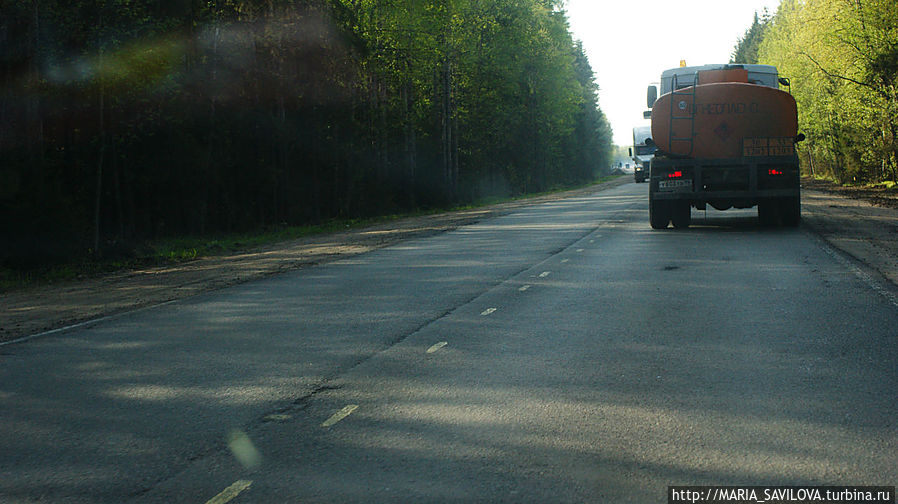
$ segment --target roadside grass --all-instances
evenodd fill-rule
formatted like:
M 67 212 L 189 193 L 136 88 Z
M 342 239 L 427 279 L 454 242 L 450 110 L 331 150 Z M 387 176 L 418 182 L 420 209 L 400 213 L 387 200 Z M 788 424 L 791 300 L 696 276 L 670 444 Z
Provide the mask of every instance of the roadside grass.
M 183 236 L 164 238 L 142 243 L 125 253 L 96 257 L 88 255 L 76 261 L 27 269 L 18 269 L 0 266 L 0 293 L 30 287 L 57 283 L 93 277 L 100 275 L 140 268 L 172 264 L 203 258 L 251 250 L 301 238 L 364 227 L 406 218 L 430 215 L 446 212 L 471 210 L 508 202 L 530 199 L 565 191 L 580 189 L 611 180 L 615 176 L 608 176 L 589 183 L 576 186 L 559 188 L 544 192 L 511 197 L 496 197 L 484 198 L 474 203 L 445 208 L 439 208 L 361 219 L 342 219 L 329 221 L 318 225 L 288 226 L 277 226 L 249 232 L 216 234 L 204 236 Z
M 296 239 L 364 226 L 397 218 L 402 216 L 387 216 L 375 219 L 334 220 L 318 225 L 290 226 L 278 226 L 250 232 L 213 234 L 206 236 L 193 236 L 189 235 L 163 238 L 138 244 L 126 253 L 113 253 L 98 257 L 87 255 L 79 260 L 68 263 L 43 266 L 29 269 L 17 269 L 0 266 L 0 292 L 53 283 L 82 279 L 120 271 L 185 262 L 200 258 L 220 255 L 259 248 L 263 246 Z
M 898 191 L 898 184 L 894 181 L 887 181 L 868 183 L 857 183 L 847 182 L 841 185 L 834 177 L 818 174 L 808 177 L 817 181 L 829 183 L 839 187 L 847 187 L 867 189 L 878 189 L 890 191 Z
M 240 233 L 218 234 L 207 236 L 183 236 L 167 238 L 154 241 L 149 246 L 151 253 L 147 258 L 163 263 L 174 263 L 255 248 L 270 244 L 297 239 L 308 236 L 328 233 L 369 224 L 370 220 L 335 220 L 319 225 L 269 227 L 264 230 Z
M 807 177 L 817 181 L 833 183 L 837 183 L 835 179 L 835 178 L 828 176 L 820 174 L 812 174 L 814 175 L 807 176 Z

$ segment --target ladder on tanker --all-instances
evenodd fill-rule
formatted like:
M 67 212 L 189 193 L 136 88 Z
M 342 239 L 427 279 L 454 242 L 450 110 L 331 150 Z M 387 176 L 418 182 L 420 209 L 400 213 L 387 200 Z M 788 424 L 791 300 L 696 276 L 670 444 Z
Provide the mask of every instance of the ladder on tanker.
M 691 86 L 687 86 L 680 90 L 678 84 L 678 75 L 675 73 L 672 77 L 670 108 L 669 118 L 670 150 L 674 151 L 674 142 L 680 142 L 688 144 L 688 152 L 676 152 L 677 155 L 691 156 L 694 148 L 695 124 L 695 105 L 696 87 L 698 83 L 698 73 L 693 73 L 693 81 Z M 674 136 L 674 124 L 678 125 L 678 131 L 680 136 Z M 679 125 L 688 132 L 688 136 L 682 136 L 686 132 L 680 130 Z M 678 110 L 680 115 L 675 114 Z

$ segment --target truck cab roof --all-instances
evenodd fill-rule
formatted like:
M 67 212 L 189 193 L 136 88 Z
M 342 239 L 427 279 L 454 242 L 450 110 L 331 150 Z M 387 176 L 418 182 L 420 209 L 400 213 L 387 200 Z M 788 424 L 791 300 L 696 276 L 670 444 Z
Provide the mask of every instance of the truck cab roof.
M 716 70 L 745 69 L 748 73 L 748 83 L 778 88 L 778 75 L 777 68 L 771 65 L 749 64 L 708 64 L 710 65 L 691 66 L 668 69 L 662 72 L 660 91 L 661 95 L 671 92 L 675 80 L 678 89 L 694 85 L 697 81 L 698 72 Z
M 633 142 L 634 146 L 633 157 L 634 161 L 643 166 L 654 157 L 654 153 L 656 149 L 653 145 L 646 145 L 646 139 L 651 138 L 651 126 L 645 125 L 647 126 L 637 126 L 633 128 Z
M 633 128 L 633 135 L 635 144 L 645 144 L 645 140 L 651 137 L 651 125 L 646 125 L 644 126 L 637 126 Z

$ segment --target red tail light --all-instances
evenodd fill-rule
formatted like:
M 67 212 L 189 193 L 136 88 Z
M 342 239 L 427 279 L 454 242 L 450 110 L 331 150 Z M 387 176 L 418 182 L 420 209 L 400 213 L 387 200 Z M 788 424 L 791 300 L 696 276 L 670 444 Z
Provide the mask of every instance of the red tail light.
M 782 175 L 785 173 L 781 170 L 775 169 L 772 168 L 768 170 L 768 175 L 772 175 L 774 176 L 778 175 Z
M 682 178 L 683 176 L 683 172 L 681 171 L 677 171 L 667 174 L 668 178 Z

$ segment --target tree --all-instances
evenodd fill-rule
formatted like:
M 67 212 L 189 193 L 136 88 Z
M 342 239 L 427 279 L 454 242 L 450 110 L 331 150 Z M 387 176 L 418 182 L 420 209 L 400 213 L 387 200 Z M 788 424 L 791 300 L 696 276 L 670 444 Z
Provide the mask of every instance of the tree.
M 738 41 L 733 51 L 730 63 L 743 64 L 758 64 L 758 51 L 760 44 L 764 37 L 764 33 L 769 21 L 769 16 L 765 7 L 761 19 L 756 11 L 751 26 Z
M 374 215 L 471 201 L 483 196 L 517 194 L 592 180 L 607 164 L 611 130 L 597 105 L 595 82 L 583 51 L 572 39 L 560 2 L 552 0 L 176 0 L 167 3 L 142 0 L 63 2 L 56 0 L 0 0 L 0 158 L 0 223 L 13 244 L 0 259 L 8 264 L 13 256 L 39 262 L 81 254 L 90 249 L 108 255 L 129 253 L 143 239 L 184 234 L 206 234 Z M 44 230 L 40 239 L 28 245 L 35 228 Z
M 896 154 L 898 126 L 898 16 L 890 2 L 877 0 L 807 0 L 803 2 L 784 0 L 766 32 L 759 51 L 761 62 L 777 65 L 781 74 L 792 77 L 792 91 L 799 105 L 800 126 L 809 138 L 802 155 L 808 168 L 815 173 L 829 174 L 842 183 L 898 179 L 898 158 Z

